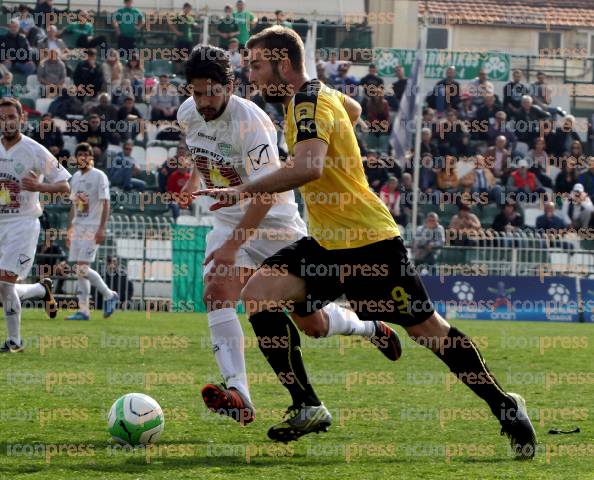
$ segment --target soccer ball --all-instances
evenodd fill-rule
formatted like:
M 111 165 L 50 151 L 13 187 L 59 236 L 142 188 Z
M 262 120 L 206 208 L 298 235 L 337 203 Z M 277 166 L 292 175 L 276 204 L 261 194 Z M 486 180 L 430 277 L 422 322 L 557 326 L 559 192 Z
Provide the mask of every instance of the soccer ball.
M 552 283 L 548 289 L 548 293 L 552 298 L 554 302 L 558 303 L 562 303 L 564 304 L 568 302 L 570 297 L 570 293 L 568 289 L 565 285 L 558 283 Z
M 464 301 L 468 302 L 473 300 L 474 296 L 474 289 L 469 283 L 462 281 L 456 281 L 451 291 L 455 294 L 459 301 Z
M 164 428 L 164 417 L 163 412 L 159 404 L 152 397 L 139 393 L 129 393 L 117 399 L 110 409 L 108 416 L 108 428 L 113 440 L 121 444 L 126 444 L 134 446 L 142 444 L 145 445 L 156 442 Z

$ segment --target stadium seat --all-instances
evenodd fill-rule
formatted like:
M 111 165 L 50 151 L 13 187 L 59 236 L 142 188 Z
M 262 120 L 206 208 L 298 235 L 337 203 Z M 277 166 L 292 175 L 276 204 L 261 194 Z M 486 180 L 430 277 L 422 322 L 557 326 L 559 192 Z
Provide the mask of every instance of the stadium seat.
M 524 221 L 525 225 L 531 227 L 535 227 L 536 225 L 536 221 L 537 217 L 541 215 L 543 213 L 541 209 L 535 208 L 525 208 L 524 211 Z
M 25 106 L 34 110 L 36 106 L 35 104 L 35 100 L 32 98 L 24 97 L 20 97 L 19 99 L 22 105 Z
M 148 116 L 149 106 L 145 103 L 135 103 L 134 106 L 138 111 L 144 119 L 148 119 L 147 114 Z
M 64 149 L 68 150 L 71 154 L 73 154 L 77 144 L 77 142 L 76 138 L 70 135 L 65 135 L 63 136 L 64 144 Z
M 146 152 L 144 148 L 145 147 L 138 146 L 134 146 L 132 150 L 132 156 L 134 159 L 136 163 L 139 168 L 143 168 L 146 164 Z
M 38 98 L 35 102 L 35 109 L 41 113 L 42 115 L 48 112 L 49 106 L 53 100 L 54 99 L 48 98 Z
M 169 75 L 173 73 L 173 66 L 171 61 L 163 60 L 153 60 L 145 64 L 145 76 L 158 76 L 161 74 L 165 73 Z
M 146 153 L 146 163 L 147 167 L 151 170 L 155 170 L 167 160 L 167 151 L 164 147 L 156 146 L 152 146 L 147 148 Z

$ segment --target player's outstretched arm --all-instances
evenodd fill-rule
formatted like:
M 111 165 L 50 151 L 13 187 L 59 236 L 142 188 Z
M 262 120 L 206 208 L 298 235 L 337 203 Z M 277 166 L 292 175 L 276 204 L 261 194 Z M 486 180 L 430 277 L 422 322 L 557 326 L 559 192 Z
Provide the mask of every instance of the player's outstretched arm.
M 328 146 L 322 139 L 309 139 L 295 144 L 295 152 L 287 166 L 253 181 L 231 188 L 207 189 L 194 192 L 193 196 L 207 195 L 220 200 L 211 206 L 210 211 L 233 205 L 244 198 L 289 191 L 316 180 L 322 176 L 324 162 Z

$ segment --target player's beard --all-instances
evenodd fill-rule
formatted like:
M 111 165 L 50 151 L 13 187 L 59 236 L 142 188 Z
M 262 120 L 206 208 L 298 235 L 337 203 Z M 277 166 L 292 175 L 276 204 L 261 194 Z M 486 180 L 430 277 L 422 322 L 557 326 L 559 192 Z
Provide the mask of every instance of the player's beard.
M 287 97 L 291 96 L 290 94 L 291 90 L 289 85 L 279 72 L 278 65 L 276 62 L 271 64 L 272 73 L 271 77 L 266 85 L 266 89 L 261 91 L 262 96 L 267 103 L 284 103 Z
M 206 122 L 212 121 L 218 118 L 222 115 L 225 110 L 227 106 L 229 101 L 229 97 L 225 97 L 225 100 L 222 106 L 217 110 L 211 107 L 201 108 L 203 109 L 198 109 L 198 112 L 203 118 Z
M 6 140 L 11 141 L 15 139 L 19 135 L 20 131 L 20 130 L 17 125 L 17 127 L 8 129 L 4 129 L 2 132 L 2 135 Z

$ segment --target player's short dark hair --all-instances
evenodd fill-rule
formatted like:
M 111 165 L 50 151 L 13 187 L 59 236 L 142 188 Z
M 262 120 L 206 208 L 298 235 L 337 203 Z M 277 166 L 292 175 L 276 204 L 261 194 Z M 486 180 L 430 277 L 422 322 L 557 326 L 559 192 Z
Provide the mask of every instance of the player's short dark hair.
M 186 82 L 190 83 L 193 79 L 209 79 L 216 83 L 227 85 L 232 82 L 234 75 L 233 70 L 230 64 L 230 58 L 227 52 L 221 48 L 210 45 L 199 44 L 193 48 L 185 67 Z
M 248 49 L 259 47 L 266 49 L 268 51 L 270 58 L 284 59 L 285 57 L 289 59 L 294 70 L 300 72 L 304 72 L 304 45 L 302 39 L 294 30 L 277 25 L 265 29 L 250 38 L 246 45 Z
M 4 98 L 0 98 L 0 107 L 14 107 L 17 111 L 18 115 L 21 116 L 23 112 L 21 102 L 16 99 L 12 97 L 2 97 Z
M 88 153 L 93 154 L 93 150 L 92 146 L 88 143 L 86 142 L 82 142 L 77 145 L 75 149 L 75 156 L 79 153 L 83 152 L 87 152 Z

